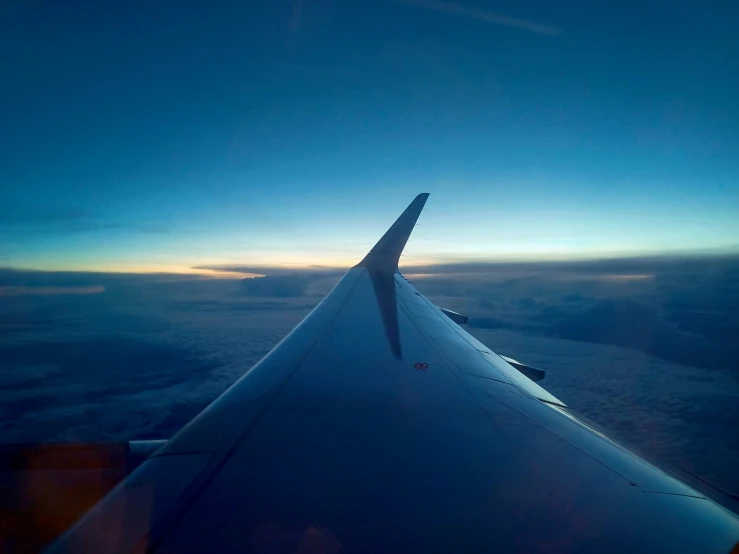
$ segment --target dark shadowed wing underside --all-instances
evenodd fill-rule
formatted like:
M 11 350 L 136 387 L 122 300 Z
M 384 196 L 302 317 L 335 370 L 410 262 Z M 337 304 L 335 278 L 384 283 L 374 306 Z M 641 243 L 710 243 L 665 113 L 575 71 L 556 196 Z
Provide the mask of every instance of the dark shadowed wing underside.
M 52 547 L 50 552 L 270 552 L 698 552 L 728 552 L 739 538 L 739 524 L 735 516 L 574 418 L 565 405 L 463 330 L 397 272 L 398 259 L 428 196 L 420 194 L 360 264 L 350 270 L 314 311 L 255 367 L 151 457 Z

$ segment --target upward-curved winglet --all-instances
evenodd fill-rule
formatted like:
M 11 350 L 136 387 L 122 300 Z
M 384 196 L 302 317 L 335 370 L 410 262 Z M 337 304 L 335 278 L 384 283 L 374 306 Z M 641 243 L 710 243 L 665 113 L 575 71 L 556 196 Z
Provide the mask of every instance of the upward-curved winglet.
M 430 193 L 422 193 L 417 196 L 365 257 L 358 265 L 380 271 L 396 272 L 398 266 L 399 258 L 422 210 Z

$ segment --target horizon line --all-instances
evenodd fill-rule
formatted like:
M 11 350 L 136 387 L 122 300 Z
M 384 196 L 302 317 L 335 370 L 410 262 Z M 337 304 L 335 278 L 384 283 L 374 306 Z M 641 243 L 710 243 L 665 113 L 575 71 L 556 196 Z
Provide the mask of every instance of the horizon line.
M 141 269 L 104 269 L 99 267 L 81 268 L 46 268 L 22 266 L 0 265 L 0 271 L 13 272 L 62 273 L 110 274 L 115 275 L 162 275 L 241 279 L 245 277 L 262 277 L 270 273 L 283 273 L 313 271 L 331 273 L 350 269 L 353 265 L 338 265 L 316 264 L 307 265 L 231 263 L 229 264 L 210 264 L 190 266 L 147 266 Z M 660 262 L 703 259 L 722 260 L 734 258 L 739 259 L 739 250 L 725 251 L 707 250 L 645 254 L 564 258 L 535 258 L 463 259 L 410 264 L 400 268 L 407 270 L 430 269 L 496 266 L 566 265 L 626 261 L 644 261 Z

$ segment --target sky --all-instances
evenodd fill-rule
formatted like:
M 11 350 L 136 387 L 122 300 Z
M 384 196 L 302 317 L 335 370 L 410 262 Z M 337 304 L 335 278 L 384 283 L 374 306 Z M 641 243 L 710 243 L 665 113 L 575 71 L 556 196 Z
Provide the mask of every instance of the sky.
M 0 6 L 0 152 L 0 266 L 26 269 L 190 272 L 203 265 L 349 266 L 359 260 L 418 192 L 432 193 L 402 263 L 414 265 L 471 261 L 572 259 L 679 253 L 739 252 L 739 34 L 735 31 L 739 5 L 730 0 L 702 2 L 683 0 L 641 2 L 417 0 L 256 0 L 252 2 L 45 2 L 28 0 Z

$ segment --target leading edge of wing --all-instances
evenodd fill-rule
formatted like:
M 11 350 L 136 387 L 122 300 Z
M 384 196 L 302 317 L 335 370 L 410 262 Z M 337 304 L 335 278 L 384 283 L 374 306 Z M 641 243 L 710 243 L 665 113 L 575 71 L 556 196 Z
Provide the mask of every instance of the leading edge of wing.
M 358 265 L 369 269 L 392 272 L 397 270 L 400 256 L 404 248 L 429 196 L 429 193 L 421 193 L 416 197 Z

